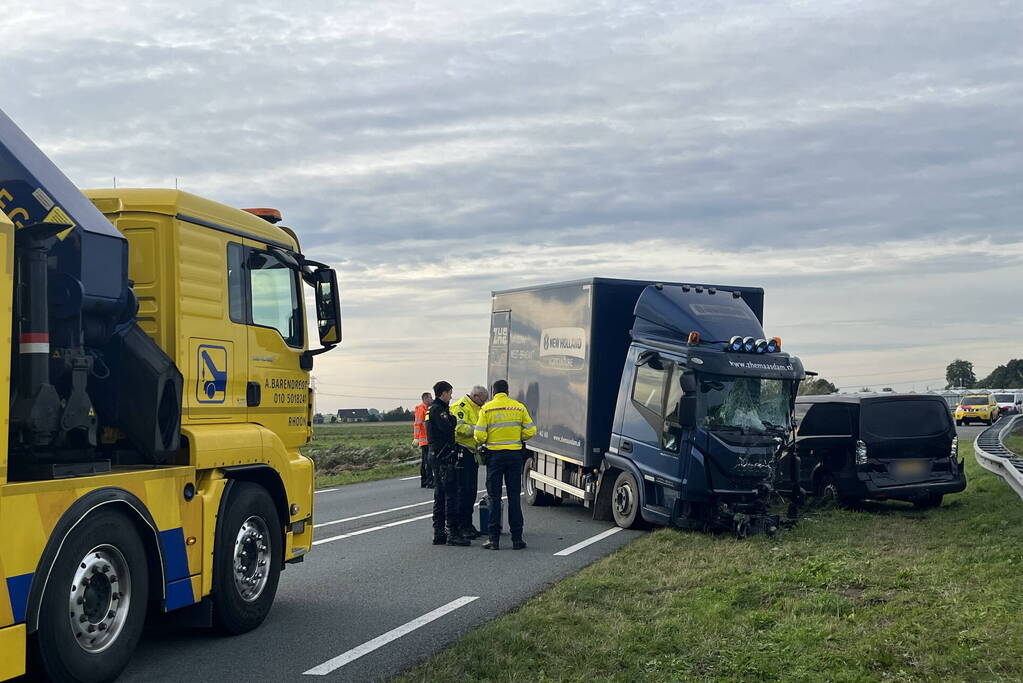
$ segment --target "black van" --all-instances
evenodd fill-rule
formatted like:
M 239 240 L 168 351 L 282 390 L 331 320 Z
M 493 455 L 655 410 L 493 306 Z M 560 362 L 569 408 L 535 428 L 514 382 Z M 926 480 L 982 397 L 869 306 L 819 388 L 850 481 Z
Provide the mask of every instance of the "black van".
M 938 395 L 882 393 L 798 397 L 796 401 L 796 423 L 795 452 L 799 459 L 800 486 L 820 497 L 833 498 L 840 503 L 850 503 L 863 499 L 890 499 L 908 501 L 921 508 L 940 506 L 944 494 L 963 491 L 967 485 L 962 461 L 958 457 L 958 443 L 954 421 L 947 403 Z M 786 474 L 791 468 L 782 466 L 779 471 Z

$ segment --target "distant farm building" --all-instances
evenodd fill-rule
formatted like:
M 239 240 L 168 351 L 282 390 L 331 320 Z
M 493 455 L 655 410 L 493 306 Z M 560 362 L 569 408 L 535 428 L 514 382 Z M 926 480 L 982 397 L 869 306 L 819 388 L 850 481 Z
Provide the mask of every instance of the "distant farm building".
M 348 423 L 355 422 L 366 422 L 370 420 L 371 416 L 369 409 L 362 408 L 364 409 L 339 409 L 337 413 L 338 421 Z

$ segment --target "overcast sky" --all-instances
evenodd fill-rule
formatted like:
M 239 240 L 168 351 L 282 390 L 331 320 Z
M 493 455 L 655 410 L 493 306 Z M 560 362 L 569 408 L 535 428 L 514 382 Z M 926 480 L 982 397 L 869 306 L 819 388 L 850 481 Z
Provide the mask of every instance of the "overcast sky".
M 0 26 L 0 105 L 80 187 L 175 186 L 236 206 L 277 206 L 300 235 L 307 255 L 336 264 L 342 278 L 346 339 L 341 348 L 317 359 L 318 409 L 410 405 L 438 378 L 448 378 L 459 392 L 484 379 L 490 290 L 571 278 L 609 276 L 764 286 L 767 332 L 839 386 L 941 387 L 946 363 L 959 356 L 973 361 L 980 376 L 1022 352 L 1023 234 L 1023 40 L 1023 2 L 620 2 L 542 0 L 510 3 L 405 1 L 241 3 L 78 1 L 6 6 Z

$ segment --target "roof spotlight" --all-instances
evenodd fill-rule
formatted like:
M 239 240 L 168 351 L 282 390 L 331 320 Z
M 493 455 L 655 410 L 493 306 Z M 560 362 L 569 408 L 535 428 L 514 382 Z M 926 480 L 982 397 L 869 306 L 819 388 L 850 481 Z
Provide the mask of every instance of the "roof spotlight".
M 753 352 L 755 347 L 755 341 L 753 337 L 748 336 L 743 338 L 742 343 L 742 350 L 748 353 Z
M 758 354 L 762 354 L 766 352 L 768 344 L 767 340 L 763 339 L 757 339 L 755 343 L 755 352 Z
M 780 349 L 780 338 L 775 337 L 766 341 L 766 349 L 767 353 L 777 353 Z
M 733 336 L 730 340 L 728 345 L 728 349 L 733 352 L 738 352 L 742 351 L 743 341 L 741 336 Z

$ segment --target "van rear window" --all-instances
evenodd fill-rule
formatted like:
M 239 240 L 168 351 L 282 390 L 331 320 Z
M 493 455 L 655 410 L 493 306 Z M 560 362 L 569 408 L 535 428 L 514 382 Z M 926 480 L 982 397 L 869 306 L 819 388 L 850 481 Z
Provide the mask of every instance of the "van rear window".
M 931 436 L 947 431 L 951 425 L 949 413 L 947 406 L 936 401 L 895 400 L 866 402 L 861 409 L 861 429 L 877 437 L 888 438 L 899 438 Z

